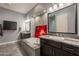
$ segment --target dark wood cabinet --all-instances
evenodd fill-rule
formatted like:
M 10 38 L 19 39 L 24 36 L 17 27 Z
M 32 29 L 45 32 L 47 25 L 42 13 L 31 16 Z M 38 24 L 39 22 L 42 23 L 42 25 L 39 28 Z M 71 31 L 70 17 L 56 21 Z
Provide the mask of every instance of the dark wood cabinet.
M 75 55 L 64 50 L 55 48 L 54 51 L 54 56 L 73 56 Z
M 54 49 L 54 56 L 62 56 L 62 50 L 55 48 Z
M 66 44 L 62 44 L 62 49 L 71 53 L 77 55 L 79 55 L 79 47 L 77 47 L 70 45 Z
M 31 36 L 31 34 L 29 33 L 20 33 L 20 38 L 23 39 L 30 38 Z
M 74 48 L 71 46 L 72 47 L 65 45 L 65 43 L 56 42 L 52 40 L 53 41 L 46 39 L 42 39 L 41 37 L 41 49 L 40 49 L 42 57 L 43 56 L 76 56 L 76 55 L 73 51 L 73 49 L 69 49 L 72 51 L 70 51 L 66 49 L 67 47 Z M 78 51 L 79 51 L 79 50 L 78 49 Z
M 63 50 L 61 51 L 63 56 L 76 56 L 76 55 Z
M 53 55 L 52 52 L 53 52 L 52 47 L 45 44 L 44 43 L 41 47 L 42 51 L 41 49 L 41 55 L 44 56 L 52 56 Z

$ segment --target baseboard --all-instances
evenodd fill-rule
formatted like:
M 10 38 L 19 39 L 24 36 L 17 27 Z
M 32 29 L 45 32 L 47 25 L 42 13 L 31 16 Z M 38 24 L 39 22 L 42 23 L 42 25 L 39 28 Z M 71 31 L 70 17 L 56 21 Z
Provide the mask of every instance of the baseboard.
M 4 45 L 14 43 L 20 41 L 18 40 L 9 42 L 0 43 L 0 45 Z

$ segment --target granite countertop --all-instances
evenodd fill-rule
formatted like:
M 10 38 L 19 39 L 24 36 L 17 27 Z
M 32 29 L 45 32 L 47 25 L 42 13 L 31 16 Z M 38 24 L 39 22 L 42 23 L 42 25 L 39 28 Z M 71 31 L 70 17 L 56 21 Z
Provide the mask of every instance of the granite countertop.
M 48 35 L 44 35 L 44 36 L 39 37 L 41 38 L 45 38 L 43 39 L 51 40 L 59 42 L 64 43 L 78 47 L 79 47 L 79 39 L 72 38 L 66 37 L 61 37 Z
M 36 40 L 40 40 L 41 39 L 33 38 L 27 38 L 29 39 L 25 39 L 21 41 L 23 42 L 29 46 L 33 49 L 35 50 L 36 49 L 40 48 L 40 41 L 36 42 Z

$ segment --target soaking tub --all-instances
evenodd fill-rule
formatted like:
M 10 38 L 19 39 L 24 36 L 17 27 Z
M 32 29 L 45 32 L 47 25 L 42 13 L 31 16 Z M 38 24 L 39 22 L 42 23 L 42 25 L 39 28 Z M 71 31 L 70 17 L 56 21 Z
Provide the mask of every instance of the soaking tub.
M 23 49 L 24 49 L 28 56 L 40 56 L 40 39 L 36 38 L 26 38 L 28 39 L 24 39 L 21 41 L 21 45 Z

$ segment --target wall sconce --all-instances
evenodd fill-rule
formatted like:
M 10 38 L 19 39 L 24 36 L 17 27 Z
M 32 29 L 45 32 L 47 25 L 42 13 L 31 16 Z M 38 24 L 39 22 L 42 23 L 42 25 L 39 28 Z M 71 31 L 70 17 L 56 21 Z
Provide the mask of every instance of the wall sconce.
M 51 13 L 53 10 L 53 8 L 51 7 L 48 9 Z
M 55 9 L 59 8 L 58 7 L 57 4 L 53 5 L 54 10 Z
M 64 7 L 63 3 L 59 3 L 59 7 L 61 8 Z

